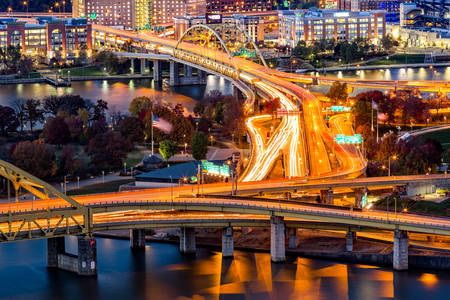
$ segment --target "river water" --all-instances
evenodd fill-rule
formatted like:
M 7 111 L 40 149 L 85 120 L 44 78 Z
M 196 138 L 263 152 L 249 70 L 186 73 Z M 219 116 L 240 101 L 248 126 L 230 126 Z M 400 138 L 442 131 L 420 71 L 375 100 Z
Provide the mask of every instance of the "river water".
M 65 271 L 46 268 L 46 240 L 39 240 L 4 244 L 0 245 L 0 299 L 130 299 L 258 299 L 389 299 L 447 299 L 450 292 L 450 274 L 443 272 L 411 270 L 407 272 L 395 272 L 388 268 L 356 264 L 340 263 L 324 260 L 289 257 L 286 263 L 272 264 L 268 253 L 236 251 L 234 259 L 222 260 L 220 252 L 205 248 L 199 248 L 195 257 L 180 255 L 177 245 L 155 243 L 147 244 L 144 251 L 131 251 L 128 241 L 99 238 L 97 242 L 98 264 L 98 278 L 84 278 Z
M 72 87 L 60 87 L 56 88 L 50 85 L 43 83 L 27 84 L 7 85 L 1 86 L 0 99 L 0 105 L 10 105 L 16 99 L 28 99 L 30 98 L 41 99 L 51 95 L 63 95 L 68 94 L 79 95 L 94 102 L 99 99 L 107 101 L 109 105 L 109 109 L 123 112 L 127 112 L 129 104 L 133 98 L 141 96 L 147 96 L 158 102 L 167 103 L 172 105 L 181 104 L 191 112 L 196 100 L 200 100 L 208 93 L 212 90 L 218 90 L 225 94 L 232 94 L 232 88 L 231 83 L 221 78 L 213 76 L 207 76 L 207 85 L 189 86 L 185 86 L 170 88 L 164 88 L 160 85 L 155 86 L 150 79 L 114 80 L 109 81 L 103 80 L 79 82 L 72 82 Z
M 41 240 L 4 244 L 0 245 L 0 299 L 161 299 L 334 299 L 447 299 L 450 294 L 450 276 L 449 272 L 421 271 L 395 272 L 388 268 L 356 264 L 339 263 L 331 261 L 290 257 L 286 264 L 272 264 L 268 253 L 236 251 L 234 260 L 222 260 L 220 252 L 204 248 L 199 248 L 195 257 L 180 256 L 177 245 L 152 243 L 147 245 L 145 251 L 135 252 L 130 250 L 128 240 L 98 239 L 98 278 L 83 278 L 68 272 L 46 268 L 46 240 Z M 138 96 L 148 96 L 158 101 L 174 104 L 181 103 L 190 111 L 195 103 L 211 90 L 217 89 L 228 95 L 232 91 L 230 83 L 210 75 L 206 86 L 193 86 L 168 89 L 154 88 L 150 80 L 134 80 L 74 82 L 71 88 L 55 88 L 45 84 L 25 84 L 1 86 L 0 105 L 7 105 L 13 100 L 19 98 L 42 98 L 49 95 L 77 94 L 92 100 L 102 99 L 107 101 L 111 108 L 125 112 L 131 99 Z M 449 75 L 448 68 L 442 68 L 432 73 L 447 80 Z M 412 79 L 434 79 L 429 77 L 422 78 L 421 69 L 413 69 Z M 400 71 L 391 70 L 391 79 L 400 79 Z M 377 79 L 384 71 L 371 71 Z

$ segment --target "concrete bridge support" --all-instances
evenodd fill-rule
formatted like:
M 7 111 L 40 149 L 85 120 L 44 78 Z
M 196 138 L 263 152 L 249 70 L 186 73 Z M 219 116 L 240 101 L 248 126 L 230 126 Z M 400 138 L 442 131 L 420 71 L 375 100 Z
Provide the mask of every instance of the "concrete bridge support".
M 321 190 L 320 193 L 321 203 L 328 204 L 332 205 L 334 200 L 334 193 L 332 188 L 325 190 Z
M 130 74 L 134 74 L 135 72 L 134 60 L 132 57 L 130 60 Z
M 398 270 L 399 271 L 408 269 L 408 242 L 409 244 L 408 236 L 406 231 L 396 230 L 395 230 L 394 234 L 393 257 L 393 266 L 394 270 Z
M 145 59 L 140 59 L 140 74 L 143 75 L 148 73 L 147 66 L 147 60 Z
M 154 82 L 161 82 L 162 80 L 162 62 L 158 60 L 153 60 L 153 78 Z
M 65 254 L 65 241 L 64 237 L 58 237 L 54 238 L 51 238 L 47 239 L 47 267 L 53 267 L 57 268 L 58 266 L 58 255 L 61 254 Z
M 97 276 L 97 258 L 96 243 L 95 239 L 89 236 L 78 236 L 78 255 L 69 254 L 65 252 L 65 244 L 64 237 L 53 238 L 47 239 L 47 266 L 50 267 L 59 268 L 68 271 L 74 272 L 80 275 L 87 276 Z
M 271 258 L 272 262 L 285 262 L 285 229 L 284 218 L 279 216 L 271 216 L 270 220 L 271 224 Z
M 180 81 L 179 70 L 179 64 L 173 61 L 170 61 L 170 72 L 169 85 L 171 86 L 175 86 L 179 85 Z
M 353 245 L 356 240 L 356 232 L 348 231 L 346 234 L 346 251 L 351 252 L 353 251 Z
M 224 227 L 222 233 L 222 257 L 225 258 L 233 257 L 234 255 L 234 244 L 233 231 L 233 227 Z
M 297 233 L 297 229 L 295 228 L 289 228 L 288 233 L 288 248 L 291 249 L 296 249 L 298 244 Z
M 135 249 L 144 249 L 145 247 L 145 229 L 130 229 L 130 248 Z
M 190 66 L 188 65 L 183 65 L 183 69 L 184 77 L 187 78 L 191 78 L 192 76 L 192 69 L 194 69 Z
M 206 72 L 202 70 L 198 70 L 198 76 L 199 84 L 206 84 L 207 78 L 207 74 Z
M 97 252 L 96 241 L 93 237 L 85 236 L 78 236 L 78 274 L 86 276 L 90 276 L 97 275 Z
M 412 197 L 418 195 L 428 194 L 437 192 L 436 191 L 436 187 L 434 184 L 430 183 L 408 183 L 406 187 L 406 193 L 408 197 Z
M 195 230 L 195 228 L 190 228 L 182 227 L 180 231 L 180 252 L 183 254 L 192 254 L 196 252 Z

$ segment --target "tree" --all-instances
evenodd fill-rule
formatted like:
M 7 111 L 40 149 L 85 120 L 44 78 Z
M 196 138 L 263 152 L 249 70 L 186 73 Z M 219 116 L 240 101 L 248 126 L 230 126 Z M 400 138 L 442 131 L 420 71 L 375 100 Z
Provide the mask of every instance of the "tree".
M 137 97 L 132 100 L 130 104 L 128 109 L 131 114 L 135 116 L 139 116 L 140 115 L 142 111 L 148 111 L 152 110 L 153 105 L 151 99 L 147 97 L 143 96 L 141 97 Z
M 74 155 L 74 151 L 72 146 L 65 146 L 61 151 L 59 163 L 59 172 L 61 175 L 74 174 L 76 168 L 79 164 L 79 161 L 75 160 Z
M 205 110 L 205 106 L 202 102 L 198 101 L 197 103 L 196 101 L 195 107 L 194 105 L 193 111 L 196 116 L 202 116 Z
M 23 56 L 19 61 L 17 67 L 20 74 L 26 74 L 30 73 L 34 71 L 34 64 L 33 59 L 29 56 Z
M 51 114 L 55 116 L 62 111 L 66 112 L 71 115 L 76 115 L 79 110 L 87 108 L 86 102 L 81 96 L 77 95 L 65 95 L 61 96 L 50 96 L 43 99 L 43 108 L 46 113 Z
M 215 107 L 214 120 L 217 123 L 222 125 L 224 121 L 224 113 L 225 107 L 223 102 L 221 101 L 222 102 L 218 102 Z
M 233 135 L 237 137 L 239 142 L 243 135 L 245 135 L 246 126 L 245 121 L 245 117 L 243 107 L 243 101 L 235 97 L 227 96 L 224 101 L 225 103 L 224 120 L 224 124 L 223 128 L 226 133 Z
M 203 132 L 199 131 L 194 134 L 191 144 L 192 152 L 194 159 L 199 160 L 205 159 L 208 149 L 208 136 Z
M 94 164 L 97 168 L 105 170 L 106 169 L 112 169 L 121 167 L 124 159 L 126 158 L 126 154 L 124 150 L 126 149 L 126 142 L 123 138 L 119 132 L 108 131 L 108 132 L 101 133 L 97 134 L 94 138 L 90 140 L 88 147 L 88 152 L 90 156 L 92 164 Z
M 55 156 L 53 149 L 47 146 L 41 140 L 37 140 L 33 142 L 27 141 L 19 142 L 14 149 L 11 156 L 12 160 L 15 165 L 36 176 L 39 178 L 45 179 L 55 175 L 56 171 Z
M 105 101 L 101 99 L 100 100 L 99 99 L 94 107 L 93 118 L 91 119 L 95 120 L 104 119 L 106 118 L 106 110 L 108 110 L 108 103 Z
M 388 51 L 392 49 L 394 46 L 398 46 L 398 42 L 396 42 L 393 38 L 391 34 L 386 34 L 386 35 L 382 37 L 380 41 L 382 46 L 384 50 Z
M 85 108 L 81 109 L 82 108 L 78 109 L 77 114 L 78 118 L 82 121 L 83 125 L 84 128 L 87 129 L 89 124 L 90 115 L 89 111 Z
M 15 112 L 11 107 L 5 106 L 1 106 L 0 104 L 0 134 L 3 136 L 7 136 L 9 131 L 10 132 L 16 131 L 17 128 L 20 124 Z
M 68 125 L 66 123 L 63 117 L 56 117 L 54 118 L 49 118 L 46 123 L 44 127 L 44 135 L 46 140 L 49 144 L 58 145 L 62 145 L 67 144 L 70 140 L 71 136 Z
M 330 89 L 326 95 L 330 99 L 332 104 L 336 104 L 337 103 L 346 101 L 348 96 L 347 85 L 346 83 L 341 84 L 341 83 L 337 81 L 332 84 L 332 85 Z
M 183 105 L 179 103 L 177 104 L 176 104 L 172 111 L 176 115 L 174 116 L 181 117 L 182 117 L 184 113 L 184 109 L 185 110 L 183 106 L 181 106 Z
M 125 117 L 119 124 L 119 130 L 122 135 L 128 142 L 132 144 L 137 143 L 142 143 L 144 140 L 144 125 L 142 121 L 138 118 L 136 117 Z
M 177 153 L 178 148 L 177 144 L 170 140 L 164 140 L 159 143 L 159 151 L 160 153 L 166 161 L 171 157 Z
M 33 131 L 33 126 L 38 122 L 42 122 L 44 119 L 44 111 L 41 107 L 41 104 L 39 100 L 29 99 L 25 101 L 25 102 L 23 110 L 25 119 L 29 124 L 31 132 Z
M 15 46 L 11 45 L 7 47 L 6 54 L 6 60 L 5 62 L 9 70 L 17 70 L 17 67 L 21 58 L 21 47 L 19 46 Z

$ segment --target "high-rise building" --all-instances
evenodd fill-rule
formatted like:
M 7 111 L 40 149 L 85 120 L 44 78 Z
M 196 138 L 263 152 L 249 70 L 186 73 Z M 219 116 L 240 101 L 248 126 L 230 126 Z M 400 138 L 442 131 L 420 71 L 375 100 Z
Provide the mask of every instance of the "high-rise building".
M 357 11 L 386 10 L 386 22 L 399 22 L 399 12 L 400 4 L 407 1 L 399 0 L 338 0 L 337 8 L 341 10 Z
M 208 0 L 206 7 L 206 12 L 212 14 L 229 14 L 245 12 L 257 12 L 272 11 L 272 6 L 273 0 Z
M 186 0 L 186 14 L 193 17 L 203 16 L 206 15 L 206 11 L 207 1 L 205 0 Z
M 86 18 L 90 24 L 99 24 L 109 26 L 119 26 L 125 28 L 131 28 L 144 25 L 139 23 L 139 20 L 143 17 L 139 16 L 137 20 L 136 7 L 142 5 L 142 0 L 123 0 L 119 1 L 115 0 L 73 0 L 73 16 L 79 18 Z
M 173 22 L 173 17 L 180 17 L 186 15 L 186 0 L 153 0 L 152 3 L 153 17 L 152 24 L 162 24 L 169 23 Z
M 310 10 L 308 11 L 280 11 L 279 16 L 280 44 L 295 47 L 300 40 L 308 42 L 322 39 L 349 40 L 353 40 L 357 38 L 379 39 L 386 34 L 385 11 L 356 12 L 333 10 Z

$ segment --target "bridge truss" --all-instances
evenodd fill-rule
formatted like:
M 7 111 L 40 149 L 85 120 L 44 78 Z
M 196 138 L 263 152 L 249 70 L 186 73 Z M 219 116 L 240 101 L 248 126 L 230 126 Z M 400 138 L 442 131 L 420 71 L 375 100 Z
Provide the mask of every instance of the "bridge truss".
M 174 49 L 173 53 L 175 57 L 202 65 L 235 79 L 239 79 L 239 68 L 234 59 L 235 56 L 249 58 L 253 58 L 263 65 L 268 67 L 260 51 L 254 42 L 244 30 L 235 24 L 210 24 L 208 25 L 198 24 L 191 27 L 185 31 L 178 41 Z
M 66 195 L 60 192 L 54 187 L 25 171 L 5 161 L 0 160 L 0 175 L 6 179 L 8 205 L 3 206 L 5 209 L 0 210 L 0 241 L 12 241 L 24 239 L 46 238 L 51 237 L 61 236 L 69 234 L 86 234 L 90 232 L 91 223 L 92 217 L 88 208 L 82 205 Z M 18 213 L 17 208 L 19 205 L 19 193 L 22 188 L 31 194 L 39 201 L 32 201 L 31 205 L 25 206 L 21 205 Z M 15 201 L 11 201 L 11 192 L 14 192 L 15 197 Z M 39 207 L 38 209 L 33 206 L 35 202 Z M 47 205 L 42 206 L 43 202 Z

